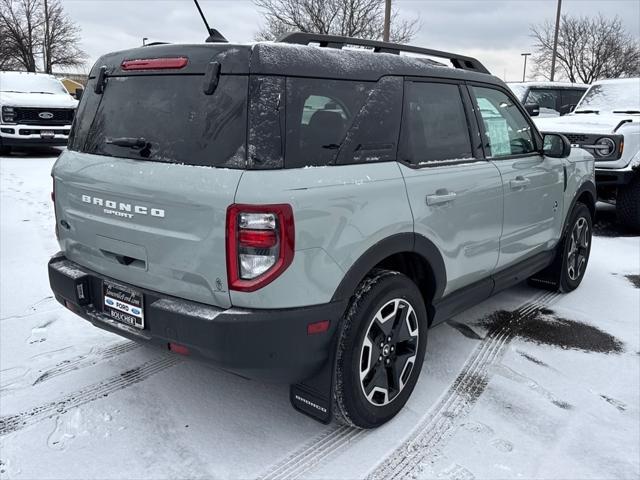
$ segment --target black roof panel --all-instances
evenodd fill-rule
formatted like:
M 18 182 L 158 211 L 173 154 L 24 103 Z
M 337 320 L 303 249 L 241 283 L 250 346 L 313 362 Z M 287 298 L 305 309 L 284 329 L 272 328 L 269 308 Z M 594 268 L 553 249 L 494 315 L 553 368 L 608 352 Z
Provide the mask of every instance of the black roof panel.
M 125 75 L 148 74 L 152 72 L 121 71 L 120 66 L 124 60 L 185 56 L 189 59 L 188 65 L 175 73 L 196 74 L 203 74 L 208 63 L 215 61 L 221 62 L 221 74 L 250 74 L 277 75 L 367 81 L 375 81 L 387 75 L 443 78 L 474 81 L 487 83 L 502 84 L 501 80 L 491 75 L 445 66 L 426 57 L 403 55 L 388 53 L 373 53 L 363 49 L 345 49 L 327 48 L 286 43 L 260 42 L 253 44 L 205 43 L 201 44 L 168 44 L 142 47 L 110 53 L 100 57 L 92 69 L 89 76 L 94 77 L 101 66 L 106 65 L 110 75 Z

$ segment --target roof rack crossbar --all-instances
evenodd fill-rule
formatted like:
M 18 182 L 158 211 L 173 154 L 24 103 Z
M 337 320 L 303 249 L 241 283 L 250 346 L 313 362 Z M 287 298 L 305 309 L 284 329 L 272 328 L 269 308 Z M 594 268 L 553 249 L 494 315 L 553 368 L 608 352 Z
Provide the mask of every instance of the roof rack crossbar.
M 380 53 L 400 54 L 401 52 L 414 53 L 440 58 L 448 59 L 455 68 L 478 72 L 486 74 L 491 74 L 488 70 L 481 62 L 474 58 L 447 52 L 400 44 L 332 35 L 328 35 L 300 32 L 291 32 L 283 35 L 276 40 L 278 42 L 304 45 L 308 45 L 312 43 L 318 43 L 320 47 L 333 48 L 341 49 L 346 45 L 360 46 L 370 48 L 373 52 Z

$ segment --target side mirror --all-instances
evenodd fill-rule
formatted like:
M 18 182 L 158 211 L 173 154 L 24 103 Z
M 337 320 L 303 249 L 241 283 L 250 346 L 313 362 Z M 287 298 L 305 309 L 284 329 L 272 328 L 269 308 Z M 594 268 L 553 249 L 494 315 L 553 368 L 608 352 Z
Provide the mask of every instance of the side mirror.
M 76 88 L 75 91 L 75 98 L 79 101 L 82 97 L 84 90 L 83 88 Z
M 539 104 L 535 103 L 528 103 L 524 105 L 525 109 L 531 117 L 540 115 L 540 108 Z
M 543 149 L 543 155 L 554 158 L 565 158 L 569 156 L 571 152 L 571 145 L 568 139 L 564 135 L 558 134 L 548 133 L 544 134 L 543 141 L 544 146 Z

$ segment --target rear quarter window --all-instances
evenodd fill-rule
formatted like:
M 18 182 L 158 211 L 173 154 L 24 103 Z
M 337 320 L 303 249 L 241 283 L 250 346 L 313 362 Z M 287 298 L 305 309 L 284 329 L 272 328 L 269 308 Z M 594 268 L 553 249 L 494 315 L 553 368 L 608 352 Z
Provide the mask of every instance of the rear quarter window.
M 360 163 L 395 160 L 402 104 L 402 79 L 398 77 L 384 77 L 376 82 L 368 82 L 299 78 L 288 78 L 286 85 L 286 153 L 285 164 L 287 168 Z

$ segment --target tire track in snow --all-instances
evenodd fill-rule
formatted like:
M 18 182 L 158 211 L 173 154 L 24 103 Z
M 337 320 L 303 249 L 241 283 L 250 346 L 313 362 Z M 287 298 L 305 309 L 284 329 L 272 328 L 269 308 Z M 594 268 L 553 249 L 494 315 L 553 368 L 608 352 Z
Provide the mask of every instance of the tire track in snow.
M 0 393 L 14 392 L 44 382 L 61 375 L 77 370 L 93 366 L 101 362 L 129 352 L 141 346 L 140 344 L 132 341 L 124 341 L 111 345 L 92 348 L 88 353 L 70 358 L 59 362 L 54 366 L 43 371 L 39 371 L 43 373 L 32 372 L 36 368 L 27 370 L 17 379 L 12 379 L 5 382 L 0 387 Z M 31 358 L 32 361 L 45 353 Z
M 274 465 L 264 474 L 257 479 L 262 480 L 279 480 L 299 478 L 308 472 L 316 466 L 325 458 L 337 450 L 342 448 L 360 436 L 366 434 L 365 430 L 343 425 L 335 424 L 320 434 L 287 457 L 282 461 Z
M 367 476 L 367 480 L 390 480 L 411 477 L 413 472 L 429 457 L 437 456 L 437 446 L 453 433 L 455 425 L 468 414 L 486 387 L 490 379 L 489 372 L 491 366 L 500 360 L 514 335 L 511 323 L 488 332 L 485 338 L 468 361 L 452 386 L 406 440 Z M 542 308 L 551 304 L 560 294 L 556 292 L 550 292 L 541 295 L 515 311 L 516 316 L 525 320 L 534 315 Z
M 71 409 L 107 396 L 144 380 L 155 374 L 167 369 L 182 361 L 178 358 L 168 354 L 149 361 L 137 367 L 71 393 L 54 401 L 38 406 L 17 414 L 0 417 L 0 436 L 19 430 L 43 420 L 63 414 Z
M 75 370 L 92 366 L 104 360 L 110 359 L 128 352 L 140 347 L 141 345 L 132 341 L 118 342 L 117 344 L 105 347 L 100 347 L 92 351 L 85 355 L 78 356 L 71 359 L 60 362 L 52 368 L 45 371 L 36 378 L 32 385 L 34 386 L 48 380 Z
M 410 455 L 401 454 L 409 448 L 422 448 L 417 441 L 422 439 L 421 434 L 429 435 L 430 445 L 436 445 L 454 425 L 454 419 L 458 419 L 469 411 L 488 383 L 488 371 L 492 364 L 499 359 L 511 340 L 511 332 L 507 326 L 487 333 L 465 365 L 452 386 L 445 393 L 437 404 L 419 424 L 409 438 L 373 471 L 368 478 L 375 480 L 396 477 L 410 467 L 409 471 L 423 459 L 419 450 Z M 374 431 L 334 424 L 316 437 L 267 470 L 259 479 L 264 480 L 278 480 L 303 478 L 334 452 L 342 450 L 352 443 L 374 433 Z M 560 294 L 555 292 L 539 293 L 514 312 L 520 316 L 528 316 Z M 416 456 L 421 456 L 418 462 L 413 461 Z

